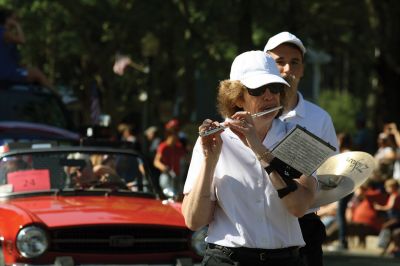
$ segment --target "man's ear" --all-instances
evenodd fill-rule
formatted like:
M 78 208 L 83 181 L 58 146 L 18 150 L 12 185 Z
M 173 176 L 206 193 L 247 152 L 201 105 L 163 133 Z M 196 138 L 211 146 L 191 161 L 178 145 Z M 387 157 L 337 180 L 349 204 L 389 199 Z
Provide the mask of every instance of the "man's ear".
M 300 78 L 303 78 L 306 65 L 305 61 L 304 60 L 303 58 L 302 65 L 302 70 L 300 74 Z

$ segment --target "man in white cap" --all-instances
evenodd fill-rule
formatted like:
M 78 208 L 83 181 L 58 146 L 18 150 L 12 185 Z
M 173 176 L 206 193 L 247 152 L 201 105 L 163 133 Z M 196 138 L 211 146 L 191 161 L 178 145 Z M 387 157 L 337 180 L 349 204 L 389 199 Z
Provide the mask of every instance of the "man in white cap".
M 271 37 L 268 41 L 264 49 L 265 52 L 273 57 L 282 76 L 291 86 L 287 91 L 287 101 L 285 104 L 284 111 L 280 118 L 282 120 L 298 124 L 304 127 L 336 148 L 338 147 L 336 133 L 331 117 L 324 109 L 304 99 L 302 95 L 298 90 L 299 83 L 304 73 L 304 57 L 306 50 L 301 40 L 294 35 L 288 32 L 282 32 Z M 319 218 L 315 213 L 316 209 L 310 209 L 308 213 L 299 220 L 306 246 L 300 250 L 309 266 L 319 266 L 323 265 L 322 254 L 323 256 L 322 245 L 325 238 L 325 228 Z

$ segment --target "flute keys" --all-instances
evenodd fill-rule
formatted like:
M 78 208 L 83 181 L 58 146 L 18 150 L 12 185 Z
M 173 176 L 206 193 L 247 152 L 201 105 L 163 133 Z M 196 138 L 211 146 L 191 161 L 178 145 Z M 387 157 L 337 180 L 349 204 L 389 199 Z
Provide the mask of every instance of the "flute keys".
M 202 137 L 204 137 L 215 133 L 224 129 L 226 128 L 223 126 L 219 126 L 208 130 L 207 130 L 200 132 L 199 131 L 199 136 Z

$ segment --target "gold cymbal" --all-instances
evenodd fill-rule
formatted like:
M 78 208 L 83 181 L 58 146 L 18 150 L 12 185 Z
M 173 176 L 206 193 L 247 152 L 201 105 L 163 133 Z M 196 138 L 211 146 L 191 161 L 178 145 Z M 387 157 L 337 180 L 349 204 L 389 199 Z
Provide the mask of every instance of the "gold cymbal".
M 369 178 L 375 166 L 375 160 L 369 153 L 357 151 L 353 151 L 349 152 L 346 152 L 335 155 L 327 159 L 316 171 L 320 189 L 317 193 L 316 198 L 312 207 L 313 208 L 328 204 L 339 200 L 352 192 Z

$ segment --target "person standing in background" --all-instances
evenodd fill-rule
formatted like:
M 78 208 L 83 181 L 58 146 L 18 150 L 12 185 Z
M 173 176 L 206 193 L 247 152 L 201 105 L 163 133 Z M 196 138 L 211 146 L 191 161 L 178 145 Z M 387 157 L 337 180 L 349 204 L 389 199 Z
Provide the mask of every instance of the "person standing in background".
M 145 130 L 144 133 L 144 151 L 147 161 L 150 162 L 150 170 L 155 181 L 155 185 L 159 188 L 159 182 L 160 170 L 154 166 L 153 162 L 159 145 L 161 142 L 161 138 L 159 134 L 159 130 L 157 126 L 151 126 Z
M 17 46 L 25 43 L 26 41 L 24 33 L 17 16 L 16 12 L 12 10 L 1 8 L 0 11 L 0 80 L 4 80 L 12 82 L 28 82 L 32 83 L 36 82 L 52 90 L 57 95 L 59 95 L 51 83 L 41 70 L 35 67 L 25 67 L 20 64 L 20 55 Z
M 147 149 L 146 152 L 149 159 L 150 157 L 152 162 L 154 158 L 157 150 L 157 148 L 161 141 L 161 139 L 159 135 L 159 131 L 157 127 L 155 126 L 151 126 L 144 131 L 145 140 Z
M 385 189 L 389 196 L 387 200 L 386 204 L 383 205 L 376 203 L 373 204 L 374 209 L 380 211 L 384 211 L 386 215 L 385 216 L 385 221 L 382 226 L 381 230 L 378 236 L 378 246 L 386 250 L 388 247 L 392 238 L 391 236 L 393 231 L 398 228 L 400 228 L 400 197 L 399 190 L 400 186 L 397 180 L 391 178 L 385 181 Z
M 393 168 L 393 178 L 397 180 L 400 180 L 400 133 L 395 122 L 391 122 L 384 124 L 384 132 L 388 134 L 388 135 L 392 134 L 395 141 L 396 151 L 396 156 Z
M 339 244 L 337 248 L 339 250 L 344 250 L 348 249 L 348 244 L 346 236 L 347 234 L 346 210 L 349 202 L 353 197 L 354 193 L 350 193 L 350 194 L 346 196 L 338 201 L 337 221 L 338 225 L 338 236 Z M 347 133 L 342 132 L 338 134 L 339 153 L 348 152 L 352 150 L 352 139 L 351 135 Z
M 163 190 L 164 194 L 172 196 L 179 196 L 180 191 L 183 187 L 182 166 L 183 162 L 186 158 L 187 152 L 185 147 L 182 143 L 179 138 L 179 121 L 176 119 L 172 119 L 165 124 L 165 140 L 160 143 L 157 150 L 153 163 L 156 168 L 161 172 L 160 177 L 160 186 Z
M 338 146 L 336 132 L 330 115 L 322 108 L 304 99 L 302 95 L 298 90 L 299 83 L 304 74 L 304 57 L 306 49 L 301 40 L 294 35 L 285 31 L 272 36 L 265 45 L 264 52 L 270 55 L 275 61 L 281 75 L 290 85 L 287 91 L 287 100 L 285 104 L 283 113 L 280 117 L 281 121 L 286 121 L 300 125 L 330 144 L 338 150 Z M 299 221 L 306 246 L 300 249 L 302 255 L 309 266 L 323 266 L 323 256 L 322 245 L 326 236 L 325 228 L 318 215 L 315 212 L 319 209 L 310 209 L 308 213 L 299 219 Z
M 372 134 L 370 129 L 367 126 L 365 117 L 362 115 L 358 115 L 355 120 L 356 132 L 354 133 L 352 142 L 353 144 L 353 149 L 356 151 L 363 151 L 373 155 L 375 151 L 375 140 Z
M 136 133 L 136 131 L 133 124 L 125 123 L 120 123 L 117 128 L 118 132 L 120 135 L 120 140 L 126 142 L 131 143 L 133 148 L 137 151 L 141 152 L 142 150 L 142 146 Z
M 397 147 L 394 135 L 390 133 L 386 133 L 385 130 L 379 134 L 377 140 L 378 148 L 374 155 L 375 161 L 376 159 L 377 166 L 382 178 L 385 180 L 393 177 L 394 166 L 396 159 L 396 155 Z

